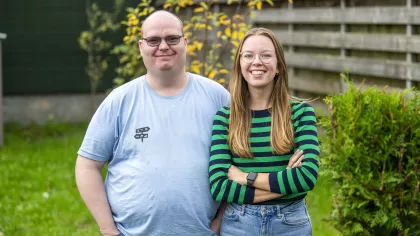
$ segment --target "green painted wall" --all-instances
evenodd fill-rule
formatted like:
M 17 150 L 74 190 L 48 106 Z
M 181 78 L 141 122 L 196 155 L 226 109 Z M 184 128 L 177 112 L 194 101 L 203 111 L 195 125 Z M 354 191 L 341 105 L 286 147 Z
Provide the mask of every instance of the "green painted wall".
M 87 29 L 87 22 L 85 14 L 85 1 L 62 1 L 52 0 L 34 1 L 28 0 L 12 1 L 2 0 L 0 4 L 0 32 L 7 33 L 7 38 L 3 43 L 3 66 L 4 70 L 3 77 L 3 86 L 4 95 L 56 94 L 71 93 L 85 93 L 89 91 L 89 81 L 84 69 L 86 62 L 87 54 L 78 47 L 77 39 L 81 31 Z M 111 70 L 106 75 L 99 89 L 103 91 L 112 86 L 112 80 L 115 75 Z M 112 9 L 113 1 L 101 1 L 101 8 Z M 116 35 L 112 37 L 112 41 L 117 42 L 123 37 Z

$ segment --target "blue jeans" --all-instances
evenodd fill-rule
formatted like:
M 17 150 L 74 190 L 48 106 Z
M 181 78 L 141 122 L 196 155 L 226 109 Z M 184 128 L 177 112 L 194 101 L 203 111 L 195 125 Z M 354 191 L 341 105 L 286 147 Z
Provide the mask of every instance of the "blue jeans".
M 249 205 L 247 204 L 241 205 L 234 203 L 229 203 L 224 213 L 223 220 L 221 226 L 221 236 L 273 236 L 277 235 L 286 236 L 312 236 L 312 227 L 310 217 L 306 208 L 305 200 L 300 200 L 295 202 L 282 205 Z

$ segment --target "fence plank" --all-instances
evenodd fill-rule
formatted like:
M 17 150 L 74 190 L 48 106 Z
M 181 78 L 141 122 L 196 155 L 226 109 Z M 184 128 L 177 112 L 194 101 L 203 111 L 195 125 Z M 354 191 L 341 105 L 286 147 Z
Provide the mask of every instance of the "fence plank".
M 328 94 L 339 93 L 341 92 L 340 83 L 340 78 L 338 74 L 336 78 L 309 78 L 298 76 L 291 76 L 289 79 L 289 89 L 292 89 L 305 92 L 313 93 L 315 92 L 321 94 Z
M 366 34 L 348 33 L 344 35 L 339 33 L 319 32 L 310 31 L 300 32 L 290 32 L 283 30 L 274 30 L 274 32 L 279 38 L 282 44 L 298 46 L 323 47 L 326 48 L 339 48 L 354 49 L 378 51 L 405 52 L 416 53 L 420 53 L 420 36 L 391 35 L 377 34 Z
M 323 24 L 327 23 L 338 24 L 342 23 L 351 24 L 389 24 L 394 25 L 403 24 L 420 24 L 420 7 L 414 7 L 410 8 L 402 7 L 359 7 L 355 8 L 345 8 L 345 10 L 338 8 L 309 8 L 289 10 L 285 9 L 267 9 L 256 13 L 256 18 L 254 19 L 254 23 L 302 23 Z
M 343 58 L 336 56 L 329 56 L 313 55 L 300 53 L 289 54 L 291 53 L 285 53 L 287 64 L 292 67 L 305 68 L 309 69 L 322 70 L 336 72 L 345 72 L 348 70 L 350 74 L 356 74 L 365 75 L 404 80 L 412 76 L 412 80 L 420 81 L 420 64 L 407 64 L 406 62 L 390 61 L 355 58 Z

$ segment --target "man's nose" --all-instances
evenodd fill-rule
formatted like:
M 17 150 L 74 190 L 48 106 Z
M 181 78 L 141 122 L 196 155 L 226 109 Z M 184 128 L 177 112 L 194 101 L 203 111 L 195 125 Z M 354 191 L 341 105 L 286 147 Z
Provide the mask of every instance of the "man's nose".
M 162 39 L 162 40 L 159 46 L 159 50 L 165 51 L 169 49 L 169 45 L 167 44 L 165 39 Z

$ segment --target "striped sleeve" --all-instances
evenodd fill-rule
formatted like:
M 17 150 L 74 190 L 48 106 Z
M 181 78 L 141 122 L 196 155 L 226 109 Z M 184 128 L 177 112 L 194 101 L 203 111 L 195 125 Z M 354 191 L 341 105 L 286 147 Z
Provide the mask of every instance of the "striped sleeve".
M 278 172 L 270 172 L 269 177 L 270 191 L 273 192 L 283 194 L 295 194 L 309 191 L 313 189 L 317 181 L 319 166 L 319 156 L 320 152 L 317 132 L 315 112 L 309 104 L 301 103 L 303 104 L 294 104 L 293 109 L 292 118 L 295 131 L 295 135 L 294 140 L 296 145 L 299 150 L 303 150 L 304 154 L 304 159 L 302 162 L 302 166 L 296 168 L 288 169 Z
M 222 108 L 215 116 L 212 129 L 212 138 L 209 168 L 209 179 L 211 187 L 211 193 L 214 200 L 224 202 L 232 202 L 240 204 L 249 204 L 253 203 L 255 191 L 255 188 L 249 187 L 238 183 L 228 179 L 228 170 L 232 163 L 232 157 L 228 143 L 228 122 L 229 116 L 227 108 Z

